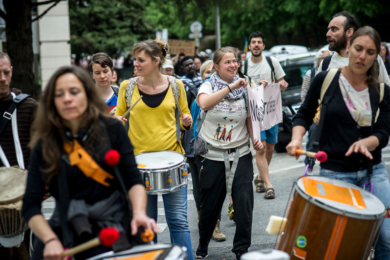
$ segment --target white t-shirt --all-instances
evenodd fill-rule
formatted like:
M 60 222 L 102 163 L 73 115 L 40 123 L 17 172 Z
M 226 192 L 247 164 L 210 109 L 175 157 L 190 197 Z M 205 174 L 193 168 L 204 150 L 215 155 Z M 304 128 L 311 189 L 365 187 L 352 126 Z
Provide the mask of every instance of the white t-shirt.
M 337 52 L 335 52 L 332 57 L 327 70 L 334 68 L 342 68 L 348 66 L 349 62 L 349 58 L 340 56 Z M 379 81 L 380 83 L 384 83 L 390 86 L 390 79 L 387 73 L 387 71 L 382 59 L 378 54 L 377 62 L 378 60 L 379 70 Z M 319 67 L 318 72 L 322 72 L 322 65 L 323 61 L 322 61 Z
M 219 103 L 213 108 L 207 111 L 206 115 L 202 112 L 202 117 L 206 116 L 202 126 L 199 134 L 208 144 L 220 149 L 237 148 L 249 142 L 249 134 L 246 123 L 247 117 L 250 117 L 250 113 L 247 113 L 247 110 L 244 97 L 240 99 L 233 101 L 224 100 Z M 210 95 L 213 93 L 211 82 L 206 82 L 201 85 L 198 92 L 198 96 L 203 93 Z M 222 161 L 224 160 L 220 154 L 209 151 L 204 157 L 211 160 Z M 249 153 L 250 149 L 244 153 L 240 154 L 240 157 Z
M 259 81 L 261 80 L 265 80 L 270 83 L 272 78 L 271 73 L 271 68 L 268 63 L 265 56 L 263 56 L 262 62 L 258 63 L 253 63 L 249 57 L 248 62 L 248 68 L 247 73 L 250 78 L 259 86 Z M 272 57 L 270 57 L 274 68 L 275 76 L 276 80 L 283 78 L 285 75 L 285 73 L 282 68 L 279 62 L 276 58 Z M 242 71 L 245 71 L 245 62 L 243 65 Z

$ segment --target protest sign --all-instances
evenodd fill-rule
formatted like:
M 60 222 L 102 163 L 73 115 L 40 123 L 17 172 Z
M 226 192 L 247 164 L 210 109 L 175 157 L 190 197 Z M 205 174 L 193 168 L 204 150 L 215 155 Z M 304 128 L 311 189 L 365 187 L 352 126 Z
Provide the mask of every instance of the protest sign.
M 281 97 L 280 84 L 278 83 L 272 83 L 267 85 L 264 89 L 264 116 L 263 125 L 262 123 L 263 129 L 261 130 L 267 130 L 279 123 L 282 122 L 282 110 Z
M 261 140 L 260 133 L 262 129 L 261 123 L 263 119 L 264 112 L 263 99 L 263 87 L 261 86 L 257 88 L 253 89 L 252 90 L 249 83 L 246 88 L 248 93 L 249 111 L 251 117 L 253 134 L 253 138 L 256 139 Z
M 174 55 L 180 55 L 178 54 L 183 53 L 187 56 L 194 56 L 195 54 L 195 41 L 175 40 L 168 40 L 169 50 L 169 52 L 167 53 Z

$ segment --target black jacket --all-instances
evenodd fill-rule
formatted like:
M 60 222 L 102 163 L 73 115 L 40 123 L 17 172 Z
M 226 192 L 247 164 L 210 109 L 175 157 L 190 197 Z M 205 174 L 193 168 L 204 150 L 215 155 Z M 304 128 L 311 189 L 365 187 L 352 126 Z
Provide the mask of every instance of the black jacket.
M 340 72 L 338 72 L 330 85 L 326 95 L 329 93 L 331 88 L 336 88 L 334 95 L 329 104 L 325 115 L 325 119 L 319 143 L 319 150 L 324 151 L 328 154 L 328 160 L 320 165 L 325 169 L 341 172 L 352 172 L 360 170 L 367 169 L 367 158 L 360 153 L 354 153 L 347 158 L 345 154 L 351 145 L 355 142 L 366 137 L 370 136 L 370 127 L 360 127 L 353 119 L 344 102 L 338 81 L 340 76 Z M 372 111 L 376 111 L 379 105 L 380 113 L 374 128 L 373 135 L 378 138 L 380 144 L 372 153 L 375 165 L 381 162 L 381 150 L 388 144 L 390 132 L 390 89 L 386 84 L 382 103 L 379 104 L 379 89 L 369 88 L 369 92 Z M 306 99 L 293 119 L 293 126 L 303 126 L 307 131 L 313 122 L 313 118 L 317 110 L 322 84 L 328 72 L 325 71 L 320 73 L 314 78 L 307 94 Z

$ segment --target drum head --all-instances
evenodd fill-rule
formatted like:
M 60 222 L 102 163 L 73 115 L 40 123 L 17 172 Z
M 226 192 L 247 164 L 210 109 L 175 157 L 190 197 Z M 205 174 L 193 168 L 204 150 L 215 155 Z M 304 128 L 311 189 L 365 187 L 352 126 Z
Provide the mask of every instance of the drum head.
M 9 203 L 14 203 L 22 199 L 25 191 L 27 178 L 27 171 L 19 168 L 10 167 L 0 167 L 0 205 L 11 204 Z
M 162 151 L 158 152 L 154 152 L 142 153 L 135 156 L 138 168 L 141 169 L 151 169 L 149 170 L 156 169 L 160 169 L 172 167 L 178 165 L 184 161 L 184 157 L 182 154 L 172 151 Z
M 358 218 L 367 218 L 383 216 L 385 213 L 385 206 L 377 197 L 355 185 L 342 181 L 319 176 L 313 176 L 309 177 L 302 177 L 297 180 L 297 191 L 305 198 L 319 206 L 326 209 L 333 209 L 330 211 L 336 211 L 340 214 L 348 214 Z

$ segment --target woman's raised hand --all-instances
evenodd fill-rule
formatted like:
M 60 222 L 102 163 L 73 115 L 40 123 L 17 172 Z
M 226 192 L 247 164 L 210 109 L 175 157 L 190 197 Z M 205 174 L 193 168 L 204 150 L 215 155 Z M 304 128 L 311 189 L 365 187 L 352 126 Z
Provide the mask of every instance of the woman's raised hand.
M 239 89 L 241 87 L 245 87 L 248 83 L 249 82 L 242 78 L 239 78 L 237 81 L 232 84 L 229 85 L 229 86 L 232 90 L 237 89 Z
M 185 127 L 186 127 L 190 126 L 192 121 L 190 116 L 188 114 L 184 114 L 182 118 L 181 119 L 182 122 Z
M 60 241 L 61 240 L 56 239 L 47 243 L 44 248 L 43 257 L 43 259 L 52 260 L 62 260 L 61 255 L 63 253 L 64 249 Z

